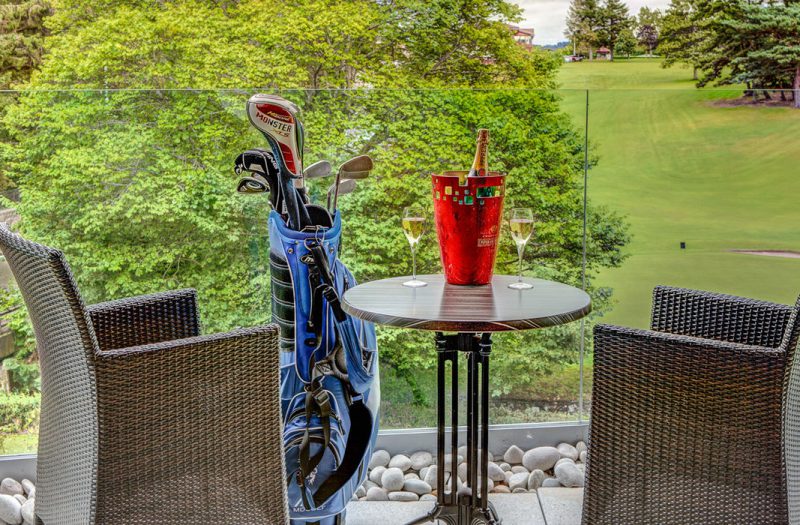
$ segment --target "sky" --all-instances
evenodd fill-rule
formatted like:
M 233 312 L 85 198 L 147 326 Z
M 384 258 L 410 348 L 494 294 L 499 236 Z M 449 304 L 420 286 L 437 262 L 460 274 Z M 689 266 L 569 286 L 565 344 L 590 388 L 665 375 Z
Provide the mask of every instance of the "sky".
M 533 27 L 535 31 L 534 43 L 540 45 L 553 44 L 566 39 L 563 34 L 565 27 L 565 21 L 569 6 L 571 0 L 512 0 L 524 9 L 524 22 L 520 23 L 524 27 Z M 643 5 L 652 8 L 658 8 L 664 10 L 669 4 L 671 0 L 627 0 L 631 14 L 636 14 Z

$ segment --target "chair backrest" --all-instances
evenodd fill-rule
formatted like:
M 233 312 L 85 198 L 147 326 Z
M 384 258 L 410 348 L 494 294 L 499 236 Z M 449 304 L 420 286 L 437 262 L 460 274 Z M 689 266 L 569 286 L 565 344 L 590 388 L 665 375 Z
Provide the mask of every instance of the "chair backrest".
M 46 523 L 73 524 L 94 523 L 94 493 L 98 447 L 97 442 L 98 431 L 95 378 L 92 357 L 97 348 L 95 336 L 70 270 L 61 252 L 27 240 L 9 230 L 6 224 L 0 224 L 0 248 L 10 267 L 26 304 L 36 337 L 41 373 L 42 398 L 37 471 L 37 515 Z M 61 509 L 58 516 L 48 515 L 48 509 L 54 507 Z M 68 515 L 64 515 L 64 509 L 69 509 Z

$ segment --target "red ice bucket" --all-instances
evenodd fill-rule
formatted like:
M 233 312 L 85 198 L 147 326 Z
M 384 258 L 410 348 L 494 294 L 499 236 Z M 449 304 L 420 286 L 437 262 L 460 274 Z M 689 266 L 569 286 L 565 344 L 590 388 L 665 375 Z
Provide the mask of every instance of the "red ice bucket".
M 497 249 L 505 190 L 505 175 L 497 172 L 492 172 L 482 177 L 466 177 L 467 171 L 447 171 L 440 175 L 432 174 L 434 213 L 442 263 L 447 283 L 458 285 L 484 285 L 491 282 Z M 461 185 L 459 180 L 464 180 L 465 184 Z

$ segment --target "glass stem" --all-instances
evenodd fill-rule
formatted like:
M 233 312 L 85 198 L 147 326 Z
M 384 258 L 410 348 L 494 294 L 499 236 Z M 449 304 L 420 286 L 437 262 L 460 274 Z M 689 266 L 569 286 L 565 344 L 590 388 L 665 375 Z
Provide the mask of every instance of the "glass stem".
M 518 282 L 522 282 L 522 264 L 523 256 L 525 245 L 525 243 L 517 243 L 518 257 Z
M 416 281 L 416 243 L 411 243 L 412 259 L 412 280 Z

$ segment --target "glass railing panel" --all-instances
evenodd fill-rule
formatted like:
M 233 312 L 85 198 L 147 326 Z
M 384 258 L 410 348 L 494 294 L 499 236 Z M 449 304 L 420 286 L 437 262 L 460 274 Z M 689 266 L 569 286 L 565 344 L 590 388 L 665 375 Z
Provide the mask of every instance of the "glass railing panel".
M 640 328 L 649 327 L 652 290 L 655 285 L 669 285 L 721 292 L 793 304 L 800 289 L 800 235 L 796 226 L 797 208 L 795 199 L 800 183 L 796 175 L 800 144 L 790 138 L 800 133 L 798 111 L 780 102 L 780 92 L 772 92 L 772 103 L 745 95 L 742 89 L 707 89 L 697 90 L 591 90 L 589 100 L 589 136 L 593 160 L 589 175 L 589 205 L 607 207 L 623 217 L 631 237 L 624 247 L 625 258 L 617 268 L 601 268 L 592 277 L 593 287 L 610 292 L 610 307 L 601 321 Z
M 3 118 L 2 172 L 14 182 L 3 210 L 27 237 L 62 249 L 70 262 L 86 303 L 187 286 L 197 288 L 205 333 L 267 322 L 271 320 L 266 198 L 235 193 L 234 158 L 244 149 L 266 145 L 247 120 L 244 103 L 253 91 L 108 91 L 43 91 L 4 94 L 9 104 Z M 357 90 L 349 91 L 285 91 L 280 94 L 300 105 L 306 130 L 305 164 L 327 158 L 335 167 L 353 155 L 368 153 L 375 158 L 375 171 L 351 194 L 339 200 L 345 219 L 342 258 L 361 281 L 411 273 L 411 257 L 399 224 L 402 207 L 415 203 L 430 203 L 430 172 L 469 167 L 473 155 L 475 129 L 484 125 L 492 130 L 491 167 L 509 172 L 508 208 L 527 205 L 537 210 L 537 230 L 524 258 L 524 274 L 582 285 L 582 178 L 584 124 L 567 112 L 585 113 L 585 94 L 579 91 Z M 492 368 L 492 422 L 500 423 L 551 421 L 577 418 L 579 326 L 575 324 L 547 331 L 497 336 Z M 382 403 L 382 429 L 434 425 L 435 355 L 431 334 L 380 328 Z M 3 453 L 35 451 L 38 398 L 33 348 L 22 309 L 3 318 L 19 337 L 12 352 L 28 370 L 6 361 L 6 372 L 15 378 L 0 397 Z M 441 273 L 436 237 L 431 229 L 424 237 L 419 256 L 420 273 Z M 506 229 L 502 231 L 497 273 L 516 272 L 516 251 Z M 307 183 L 312 200 L 324 203 L 330 178 Z M 12 288 L 5 300 L 12 309 L 23 304 Z

